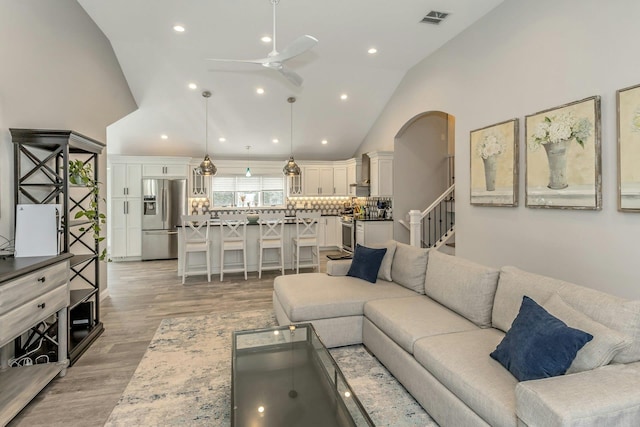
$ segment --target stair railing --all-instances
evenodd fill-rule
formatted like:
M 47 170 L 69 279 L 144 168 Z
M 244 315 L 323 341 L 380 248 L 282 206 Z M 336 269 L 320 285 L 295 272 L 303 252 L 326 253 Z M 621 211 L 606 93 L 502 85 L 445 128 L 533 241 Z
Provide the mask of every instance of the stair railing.
M 453 184 L 424 211 L 416 210 L 409 211 L 410 244 L 413 246 L 431 248 L 437 248 L 446 243 L 447 240 L 451 238 L 455 231 L 455 198 L 454 196 L 455 184 Z

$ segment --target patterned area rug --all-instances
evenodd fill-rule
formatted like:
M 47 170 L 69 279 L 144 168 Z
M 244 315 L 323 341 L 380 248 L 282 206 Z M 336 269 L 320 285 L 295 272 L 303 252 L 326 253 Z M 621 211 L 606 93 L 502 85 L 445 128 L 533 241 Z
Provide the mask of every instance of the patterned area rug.
M 231 331 L 275 326 L 276 322 L 272 311 L 249 311 L 243 312 L 215 314 L 204 316 L 166 319 L 162 321 L 144 356 L 119 401 L 107 421 L 106 426 L 229 426 L 230 388 Z M 329 350 L 376 426 L 438 426 L 425 411 L 377 360 L 360 345 Z

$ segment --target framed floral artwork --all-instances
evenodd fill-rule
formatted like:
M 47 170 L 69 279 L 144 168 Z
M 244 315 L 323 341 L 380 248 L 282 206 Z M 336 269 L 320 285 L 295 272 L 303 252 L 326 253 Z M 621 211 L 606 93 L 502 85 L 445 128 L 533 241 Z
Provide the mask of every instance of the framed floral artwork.
M 513 119 L 482 128 L 470 132 L 470 148 L 471 204 L 481 206 L 501 206 L 514 207 L 518 205 L 518 147 L 519 123 L 518 119 Z
M 618 207 L 619 211 L 640 212 L 640 95 L 640 85 L 617 90 L 617 116 L 618 138 Z
M 600 96 L 595 96 L 537 113 L 525 117 L 526 159 L 526 168 L 525 183 L 526 187 L 525 206 L 533 208 L 582 209 L 600 210 L 602 205 Z

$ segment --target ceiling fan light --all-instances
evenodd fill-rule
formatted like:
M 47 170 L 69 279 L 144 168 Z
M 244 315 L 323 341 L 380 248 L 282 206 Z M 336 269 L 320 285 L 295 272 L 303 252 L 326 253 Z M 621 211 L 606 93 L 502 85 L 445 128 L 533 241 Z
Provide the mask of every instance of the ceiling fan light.
M 216 166 L 212 163 L 210 158 L 208 154 L 206 154 L 205 157 L 199 166 L 199 171 L 200 175 L 207 176 L 214 176 L 217 174 L 217 170 Z
M 299 176 L 301 172 L 300 167 L 296 164 L 294 159 L 292 155 L 283 169 L 283 174 L 286 176 Z

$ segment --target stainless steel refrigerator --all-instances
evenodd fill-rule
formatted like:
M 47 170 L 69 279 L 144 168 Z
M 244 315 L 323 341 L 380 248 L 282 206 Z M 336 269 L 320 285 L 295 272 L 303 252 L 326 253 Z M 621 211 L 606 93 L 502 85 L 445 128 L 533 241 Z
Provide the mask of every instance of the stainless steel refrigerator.
M 187 179 L 143 179 L 142 236 L 142 260 L 169 259 L 178 258 L 178 227 L 181 222 L 181 216 L 187 214 Z

